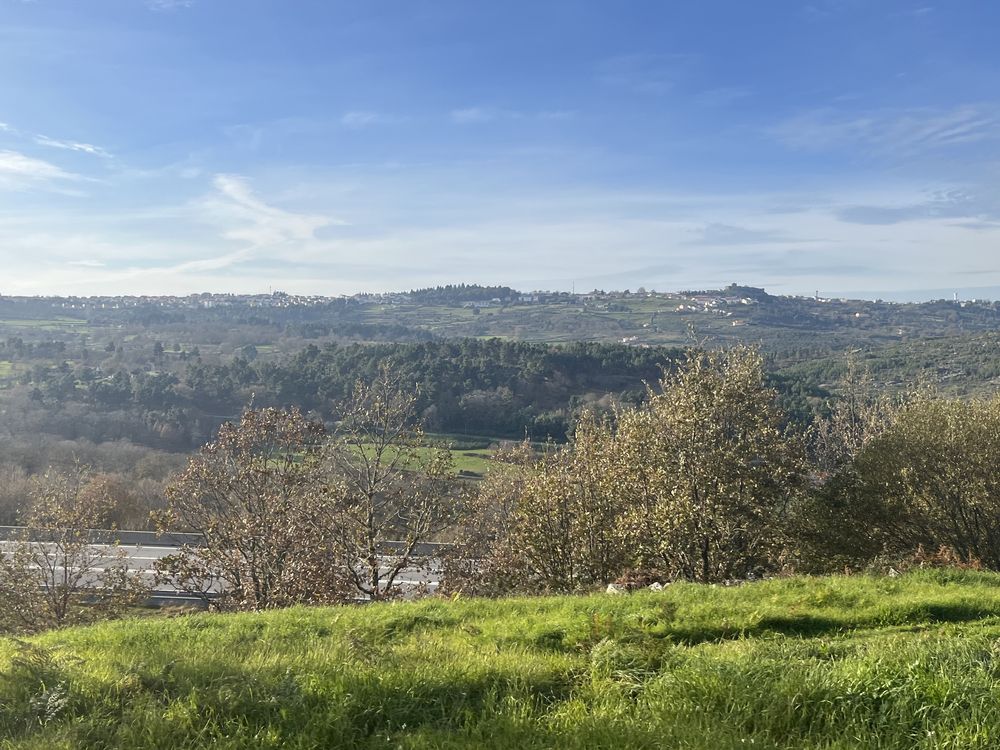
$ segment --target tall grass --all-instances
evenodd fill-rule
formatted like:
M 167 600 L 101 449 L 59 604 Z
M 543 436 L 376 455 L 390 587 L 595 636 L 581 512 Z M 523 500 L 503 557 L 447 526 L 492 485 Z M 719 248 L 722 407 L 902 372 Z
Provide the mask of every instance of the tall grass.
M 4 748 L 588 748 L 991 748 L 1000 746 L 1000 576 L 981 573 L 916 572 L 899 578 L 845 577 L 789 579 L 728 588 L 676 584 L 662 593 L 501 600 L 439 600 L 338 609 L 295 609 L 258 614 L 135 620 L 54 632 L 25 641 L 6 640 L 0 644 L 0 741 Z

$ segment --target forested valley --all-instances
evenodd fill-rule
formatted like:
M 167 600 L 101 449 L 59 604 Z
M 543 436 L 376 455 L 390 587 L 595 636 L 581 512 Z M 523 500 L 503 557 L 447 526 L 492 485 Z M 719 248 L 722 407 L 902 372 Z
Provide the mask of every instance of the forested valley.
M 359 295 L 354 298 L 294 298 L 280 293 L 264 296 L 199 295 L 189 298 L 0 298 L 0 473 L 0 523 L 16 524 L 29 479 L 49 466 L 87 465 L 104 477 L 120 496 L 118 525 L 146 527 L 149 511 L 162 506 L 164 487 L 193 451 L 213 439 L 222 423 L 238 419 L 244 407 L 296 407 L 315 420 L 331 422 L 333 405 L 345 398 L 358 380 L 371 380 L 383 366 L 414 389 L 414 412 L 431 438 L 458 451 L 457 471 L 472 481 L 483 477 L 489 456 L 502 444 L 526 440 L 537 445 L 566 443 L 582 414 L 611 415 L 616 405 L 643 404 L 689 348 L 718 349 L 747 341 L 761 348 L 766 375 L 787 423 L 803 430 L 835 409 L 849 365 L 866 371 L 872 391 L 891 393 L 913 382 L 958 395 L 988 394 L 1000 372 L 1000 329 L 993 304 L 937 303 L 917 305 L 778 297 L 747 287 L 689 293 L 595 292 L 581 295 L 521 293 L 507 287 L 457 286 L 386 295 Z M 571 323 L 581 340 L 566 340 L 563 328 Z M 474 336 L 484 323 L 499 335 Z

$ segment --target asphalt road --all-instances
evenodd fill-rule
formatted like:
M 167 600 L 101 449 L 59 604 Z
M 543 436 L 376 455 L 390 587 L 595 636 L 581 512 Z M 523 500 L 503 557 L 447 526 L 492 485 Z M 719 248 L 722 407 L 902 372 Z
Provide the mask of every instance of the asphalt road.
M 151 603 L 158 604 L 195 602 L 200 600 L 167 584 L 154 585 L 156 561 L 177 552 L 177 546 L 136 544 L 121 544 L 116 547 L 104 544 L 94 544 L 89 546 L 95 558 L 92 576 L 83 580 L 84 585 L 97 583 L 104 564 L 117 560 L 117 555 L 124 551 L 129 569 L 139 573 L 151 586 Z M 427 560 L 426 566 L 405 568 L 396 581 L 405 595 L 409 592 L 415 592 L 421 585 L 432 591 L 441 584 L 440 561 L 432 558 Z M 0 554 L 8 557 L 14 541 L 0 541 Z M 222 583 L 218 581 L 209 586 L 209 591 L 219 591 Z

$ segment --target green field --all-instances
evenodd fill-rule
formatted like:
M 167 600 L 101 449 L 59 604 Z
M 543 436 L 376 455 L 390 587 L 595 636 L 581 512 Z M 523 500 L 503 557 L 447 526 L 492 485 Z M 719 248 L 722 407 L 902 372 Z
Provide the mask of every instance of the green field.
M 453 471 L 457 474 L 463 474 L 479 476 L 483 476 L 489 467 L 494 450 L 489 448 L 463 449 L 454 449 L 450 451 L 453 464 Z M 415 449 L 415 455 L 419 457 L 417 464 L 430 458 L 431 454 L 435 450 L 434 446 Z M 370 454 L 371 446 L 365 446 L 366 453 Z M 408 466 L 405 468 L 420 468 L 417 466 Z
M 925 570 L 896 578 L 848 577 L 785 579 L 725 589 L 679 583 L 661 593 L 488 600 L 440 600 L 334 609 L 296 609 L 248 615 L 147 618 L 0 642 L 0 748 L 685 748 L 994 748 L 1000 745 L 1000 575 Z
M 452 458 L 456 472 L 483 476 L 489 467 L 494 451 L 490 449 L 478 449 L 476 450 L 452 450 Z
M 635 336 L 637 344 L 664 345 L 682 345 L 690 341 L 689 328 L 693 327 L 699 334 L 735 338 L 747 331 L 733 328 L 732 319 L 709 313 L 678 310 L 678 299 L 632 297 L 628 299 L 624 309 L 607 310 L 605 305 L 586 303 L 569 304 L 563 303 L 484 308 L 477 316 L 471 309 L 453 306 L 423 305 L 370 306 L 361 313 L 365 322 L 385 324 L 394 323 L 428 330 L 445 337 L 507 338 L 517 340 L 554 343 L 581 341 L 617 342 L 623 338 Z M 746 310 L 737 309 L 737 320 Z

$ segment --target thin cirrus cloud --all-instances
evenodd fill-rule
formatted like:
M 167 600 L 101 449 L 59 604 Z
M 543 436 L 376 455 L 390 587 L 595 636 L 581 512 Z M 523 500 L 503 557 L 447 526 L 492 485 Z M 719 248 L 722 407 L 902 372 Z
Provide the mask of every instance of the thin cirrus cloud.
M 449 119 L 455 124 L 464 125 L 484 124 L 504 120 L 533 120 L 546 121 L 569 120 L 575 117 L 578 112 L 571 110 L 549 110 L 533 112 L 529 112 L 482 106 L 473 106 L 453 109 L 449 113 Z
M 188 261 L 160 269 L 168 273 L 177 274 L 196 272 L 217 271 L 229 268 L 249 258 L 250 254 L 249 250 L 245 249 L 219 256 Z
M 820 108 L 797 114 L 770 128 L 769 134 L 788 147 L 800 150 L 824 150 L 855 147 L 883 154 L 906 155 L 921 151 L 953 147 L 1000 138 L 1000 112 L 994 105 L 969 105 L 946 109 L 924 108 L 877 110 L 847 115 L 834 108 Z
M 172 11 L 180 9 L 193 7 L 195 3 L 194 0 L 146 0 L 146 7 L 154 11 Z
M 345 127 L 358 129 L 373 125 L 380 123 L 382 119 L 377 113 L 369 111 L 349 111 L 342 116 L 340 121 Z
M 112 155 L 106 150 L 98 146 L 86 143 L 55 139 L 39 134 L 33 139 L 37 144 L 48 147 L 64 150 L 74 151 L 104 158 L 112 158 Z
M 769 229 L 758 229 L 719 223 L 709 223 L 702 228 L 700 237 L 691 244 L 722 246 L 791 243 L 798 243 L 808 241 L 787 235 L 783 232 Z
M 705 90 L 694 96 L 694 101 L 698 104 L 704 107 L 711 107 L 722 108 L 753 96 L 752 90 L 746 87 L 730 87 L 728 86 Z
M 82 178 L 78 175 L 67 171 L 49 162 L 29 156 L 19 152 L 10 150 L 2 150 L 0 154 L 0 186 L 17 187 L 42 184 L 57 181 L 74 181 Z
M 213 180 L 216 195 L 203 203 L 203 208 L 220 223 L 224 225 L 222 236 L 226 239 L 246 242 L 252 247 L 263 247 L 294 242 L 307 242 L 315 239 L 317 231 L 327 226 L 346 225 L 346 221 L 337 218 L 290 211 L 270 205 L 256 195 L 245 178 L 237 175 L 219 174 Z
M 604 86 L 621 89 L 631 93 L 652 96 L 662 96 L 675 88 L 679 79 L 684 77 L 693 60 L 693 56 L 681 54 L 662 54 L 634 53 L 607 58 L 597 65 L 597 81 Z
M 945 221 L 956 227 L 956 222 L 992 221 L 1000 217 L 1000 199 L 988 170 L 989 161 L 982 158 L 982 149 L 992 149 L 1000 139 L 1000 104 L 985 102 L 951 107 L 922 107 L 864 110 L 849 113 L 830 107 L 806 111 L 785 120 L 769 129 L 769 134 L 790 150 L 802 152 L 850 154 L 852 158 L 891 164 L 919 177 L 910 187 L 869 202 L 855 200 L 830 207 L 832 214 L 842 223 L 872 227 L 901 225 L 910 222 Z
M 89 143 L 66 139 L 53 138 L 45 134 L 25 132 L 6 122 L 0 122 L 0 133 L 5 133 L 12 137 L 19 142 L 31 142 L 44 147 L 77 152 L 109 159 L 114 157 L 109 151 L 99 146 Z
M 973 193 L 965 190 L 953 189 L 938 191 L 919 201 L 903 201 L 895 204 L 849 205 L 840 208 L 835 212 L 839 220 L 850 223 L 868 225 L 892 225 L 910 221 L 942 220 L 959 220 L 958 226 L 984 228 L 991 228 L 991 223 L 1000 218 L 1000 201 L 988 191 Z
M 407 118 L 399 116 L 391 115 L 368 110 L 352 110 L 343 114 L 340 119 L 340 124 L 345 127 L 351 129 L 360 129 L 380 125 L 389 125 L 404 122 Z
M 495 110 L 482 107 L 469 107 L 465 108 L 454 109 L 450 113 L 450 118 L 454 123 L 461 124 L 474 124 L 491 122 L 499 118 L 499 113 Z

